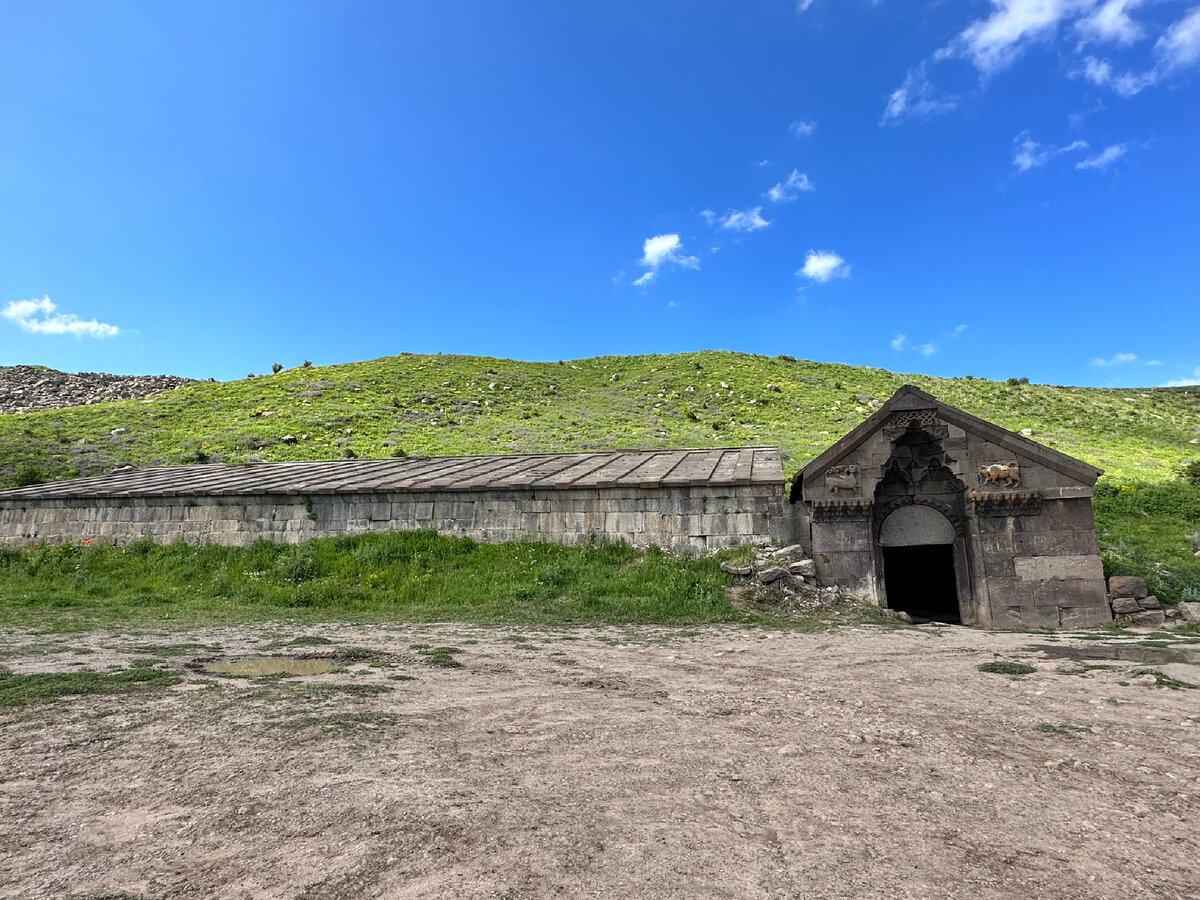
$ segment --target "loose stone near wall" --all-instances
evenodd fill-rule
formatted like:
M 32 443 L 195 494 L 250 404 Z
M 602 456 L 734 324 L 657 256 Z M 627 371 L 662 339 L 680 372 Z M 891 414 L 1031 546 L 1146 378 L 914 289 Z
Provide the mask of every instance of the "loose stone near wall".
M 772 448 L 720 448 L 697 450 L 524 455 L 173 467 L 129 472 L 0 492 L 0 542 L 103 540 L 122 543 L 144 538 L 164 542 L 247 544 L 260 537 L 294 543 L 314 537 L 431 528 L 445 534 L 495 542 L 524 539 L 579 543 L 608 539 L 696 554 L 744 543 L 769 543 L 788 529 L 782 496 L 784 481 L 779 452 Z
M 905 386 L 849 435 L 804 467 L 794 478 L 789 497 L 811 536 L 811 547 L 819 581 L 913 615 L 992 627 L 1087 627 L 1112 621 L 1092 511 L 1093 488 L 1101 470 L 943 403 L 913 386 Z

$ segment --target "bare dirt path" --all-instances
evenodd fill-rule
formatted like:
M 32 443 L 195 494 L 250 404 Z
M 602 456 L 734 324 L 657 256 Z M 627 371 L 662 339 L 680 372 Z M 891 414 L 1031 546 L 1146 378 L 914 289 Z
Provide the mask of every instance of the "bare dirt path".
M 0 710 L 0 894 L 7 897 L 284 898 L 466 897 L 991 898 L 1194 898 L 1200 895 L 1200 690 L 1168 690 L 1126 664 L 1088 671 L 1033 649 L 1048 638 L 951 628 L 900 631 L 851 627 L 816 635 L 725 629 L 527 633 L 468 628 L 277 627 L 132 637 L 98 633 L 64 637 L 0 631 L 0 661 L 18 674 L 123 665 L 139 655 L 173 668 L 211 652 L 179 644 L 206 644 L 233 656 L 308 634 L 333 642 L 301 649 L 321 653 L 349 645 L 373 650 L 345 671 L 301 678 L 236 681 L 189 671 L 175 687 L 135 695 L 78 697 Z M 1023 678 L 981 673 L 975 666 L 998 657 L 1032 663 L 1038 671 Z M 460 647 L 461 668 L 438 668 L 412 644 Z

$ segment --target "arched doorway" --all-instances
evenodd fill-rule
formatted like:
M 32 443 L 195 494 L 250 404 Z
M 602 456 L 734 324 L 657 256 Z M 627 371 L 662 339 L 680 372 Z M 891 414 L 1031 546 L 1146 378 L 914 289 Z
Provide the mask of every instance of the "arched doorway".
M 955 568 L 955 527 L 944 514 L 931 506 L 914 504 L 899 507 L 886 516 L 880 527 L 879 540 L 882 556 L 886 602 L 888 608 L 906 612 L 916 621 L 962 622 L 958 592 L 958 580 Z

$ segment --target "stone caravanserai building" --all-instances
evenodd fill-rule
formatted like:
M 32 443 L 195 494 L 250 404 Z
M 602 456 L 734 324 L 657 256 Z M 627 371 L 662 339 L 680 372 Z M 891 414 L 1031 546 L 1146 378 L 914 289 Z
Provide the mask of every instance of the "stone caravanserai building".
M 699 554 L 742 544 L 804 545 L 814 559 L 818 581 L 918 617 L 983 626 L 1081 627 L 1111 622 L 1091 503 L 1093 488 L 1101 470 L 940 402 L 914 387 L 904 386 L 865 422 L 796 473 L 787 495 L 779 449 L 761 447 L 183 466 L 145 469 L 0 491 L 0 543 L 94 540 L 124 543 L 139 539 L 244 545 L 260 537 L 291 542 L 324 536 L 423 528 L 484 541 L 531 539 L 576 543 L 605 538 Z
M 800 510 L 820 581 L 914 615 L 989 627 L 1087 627 L 1111 622 L 1092 506 L 1093 489 L 1101 470 L 941 402 L 913 386 L 903 386 L 877 412 L 795 474 L 789 498 Z

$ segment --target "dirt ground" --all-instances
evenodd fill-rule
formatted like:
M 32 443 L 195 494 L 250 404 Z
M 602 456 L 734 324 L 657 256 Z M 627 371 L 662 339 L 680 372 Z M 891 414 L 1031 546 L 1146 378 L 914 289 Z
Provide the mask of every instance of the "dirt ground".
M 148 656 L 185 675 L 179 685 L 132 695 L 75 697 L 0 711 L 0 895 L 7 897 L 234 898 L 624 897 L 833 898 L 1195 898 L 1200 895 L 1200 690 L 1170 689 L 1126 661 L 1091 671 L 1037 649 L 1096 646 L 1084 640 L 942 628 L 907 630 L 846 628 L 814 635 L 736 629 L 524 632 L 463 627 L 271 627 L 128 636 L 100 633 L 59 636 L 0 630 L 0 661 L 18 674 L 96 669 Z M 198 657 L 293 652 L 320 655 L 348 645 L 372 650 L 332 673 L 301 678 L 221 679 L 185 667 Z M 1038 670 L 1025 678 L 979 672 L 977 664 L 998 659 L 1026 661 Z M 460 647 L 461 668 L 441 668 L 411 644 Z M 1200 665 L 1165 666 L 1176 678 L 1200 682 Z M 300 634 L 333 642 L 298 649 L 278 646 Z

